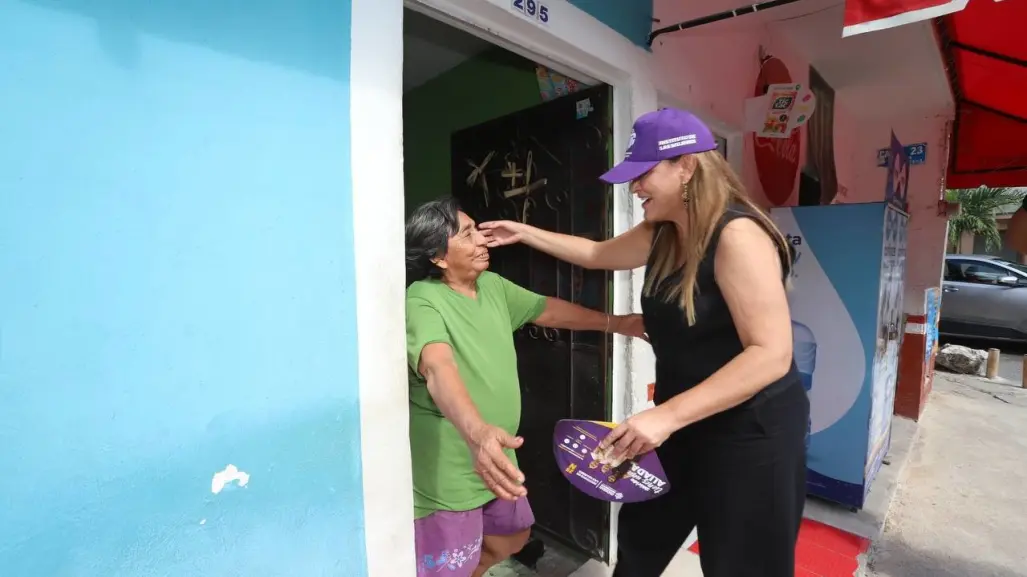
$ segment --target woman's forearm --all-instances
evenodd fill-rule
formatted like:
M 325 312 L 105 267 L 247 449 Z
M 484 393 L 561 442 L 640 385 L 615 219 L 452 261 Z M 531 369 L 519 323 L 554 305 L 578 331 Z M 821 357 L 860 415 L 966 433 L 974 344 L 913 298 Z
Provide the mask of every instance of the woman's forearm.
M 470 396 L 459 374 L 457 367 L 454 362 L 430 365 L 425 372 L 426 382 L 429 394 L 442 413 L 454 426 L 465 441 L 472 442 L 478 432 L 484 428 L 486 424 Z
M 677 430 L 739 405 L 755 395 L 767 386 L 787 374 L 792 361 L 790 357 L 760 346 L 749 346 L 731 361 L 700 384 L 668 400 L 665 404 L 675 420 Z
M 616 318 L 604 312 L 596 311 L 558 298 L 548 297 L 546 301 L 546 306 L 541 315 L 535 320 L 535 324 L 546 327 L 576 330 L 603 331 L 610 332 L 612 321 Z
M 550 255 L 560 260 L 585 268 L 595 268 L 596 242 L 585 238 L 547 231 L 526 224 L 521 233 L 522 242 L 535 249 Z

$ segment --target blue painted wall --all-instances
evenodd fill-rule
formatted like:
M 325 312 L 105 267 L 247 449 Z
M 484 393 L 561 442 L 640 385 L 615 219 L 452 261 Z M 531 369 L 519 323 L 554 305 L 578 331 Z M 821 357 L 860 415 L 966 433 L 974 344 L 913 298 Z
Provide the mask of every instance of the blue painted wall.
M 653 0 L 569 0 L 570 3 L 583 10 L 638 45 L 648 49 L 648 37 L 652 30 L 653 24 Z
M 247 3 L 203 0 L 0 0 L 0 317 L 0 575 L 16 577 L 87 576 L 357 576 L 365 573 L 361 483 L 349 150 L 349 1 L 255 0 Z M 247 487 L 211 493 L 212 475 L 232 463 L 252 476 Z

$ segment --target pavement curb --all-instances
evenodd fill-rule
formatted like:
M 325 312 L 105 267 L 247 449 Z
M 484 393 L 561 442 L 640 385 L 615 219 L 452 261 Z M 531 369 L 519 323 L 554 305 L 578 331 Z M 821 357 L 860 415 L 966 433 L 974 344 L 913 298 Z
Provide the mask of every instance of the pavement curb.
M 921 434 L 922 428 L 918 422 L 907 420 L 912 426 L 911 434 L 905 452 L 901 457 L 901 461 L 896 467 L 894 472 L 895 478 L 882 515 L 880 523 L 874 535 L 869 536 L 869 547 L 859 558 L 859 566 L 853 577 L 869 577 L 875 551 L 875 546 L 879 541 L 884 532 L 892 513 L 892 506 L 903 483 L 906 471 L 912 458 Z M 931 405 L 925 401 L 925 407 L 921 414 L 921 419 L 930 409 Z

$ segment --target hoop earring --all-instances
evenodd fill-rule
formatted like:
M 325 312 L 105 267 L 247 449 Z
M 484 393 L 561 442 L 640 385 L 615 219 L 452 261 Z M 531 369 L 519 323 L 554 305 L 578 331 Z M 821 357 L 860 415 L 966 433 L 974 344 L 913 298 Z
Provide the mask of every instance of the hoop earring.
M 690 199 L 689 196 L 689 181 L 684 181 L 681 186 L 682 190 L 682 194 L 681 195 L 683 203 L 687 205 Z

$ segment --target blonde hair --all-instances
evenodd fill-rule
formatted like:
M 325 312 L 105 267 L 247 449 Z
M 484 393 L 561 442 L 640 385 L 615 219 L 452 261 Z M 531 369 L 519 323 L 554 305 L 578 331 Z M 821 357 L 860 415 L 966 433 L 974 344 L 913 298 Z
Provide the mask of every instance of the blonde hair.
M 708 249 L 715 231 L 725 213 L 732 204 L 742 205 L 767 231 L 782 255 L 791 255 L 787 240 L 766 213 L 748 197 L 738 176 L 717 150 L 694 154 L 698 164 L 687 187 L 687 201 L 685 205 L 688 215 L 688 229 L 683 240 L 678 238 L 678 229 L 670 222 L 657 223 L 654 232 L 654 240 L 651 250 L 651 263 L 646 272 L 643 294 L 650 297 L 658 294 L 666 302 L 677 301 L 686 316 L 689 327 L 695 324 L 695 296 L 698 269 Z M 661 287 L 662 283 L 683 267 L 680 283 L 667 287 Z M 790 263 L 781 263 L 786 271 Z

